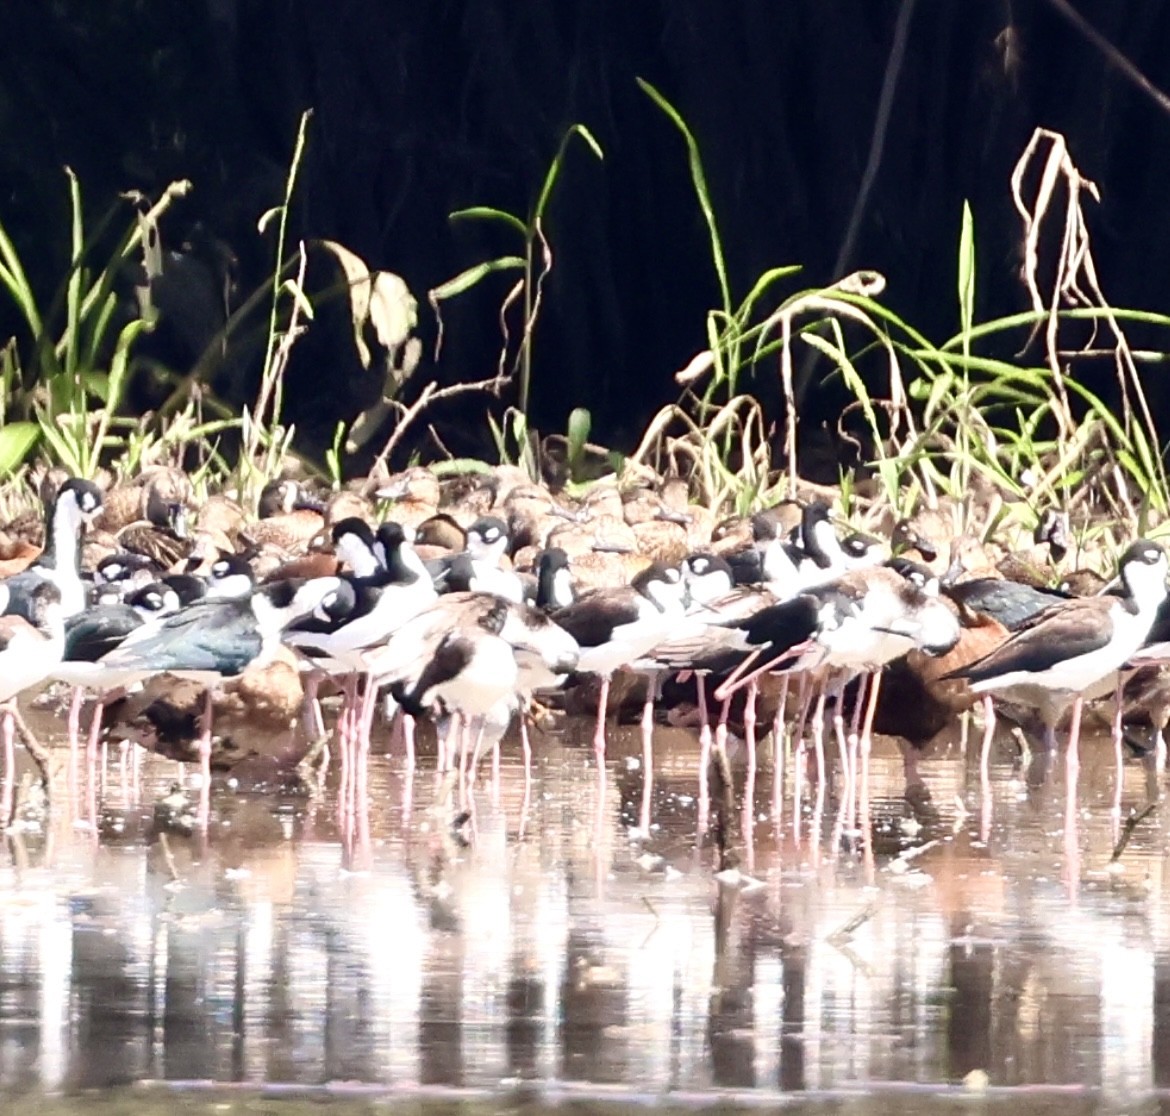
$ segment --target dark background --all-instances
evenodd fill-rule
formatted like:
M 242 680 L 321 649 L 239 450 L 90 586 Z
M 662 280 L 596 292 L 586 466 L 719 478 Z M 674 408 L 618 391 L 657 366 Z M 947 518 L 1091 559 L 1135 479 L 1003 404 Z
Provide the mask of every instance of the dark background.
M 536 338 L 532 411 L 541 430 L 561 430 L 573 405 L 592 409 L 596 439 L 627 448 L 655 408 L 678 395 L 672 376 L 703 344 L 705 312 L 719 297 L 680 135 L 634 83 L 636 74 L 656 84 L 689 121 L 700 142 L 737 297 L 768 267 L 800 262 L 800 286 L 830 282 L 858 195 L 901 3 L 881 0 L 435 0 L 408 3 L 397 0 L 6 0 L 0 10 L 0 211 L 38 288 L 50 295 L 69 252 L 65 163 L 77 170 L 92 214 L 129 187 L 155 196 L 175 177 L 195 184 L 164 227 L 166 242 L 230 273 L 238 303 L 270 272 L 272 241 L 256 235 L 257 216 L 280 199 L 300 112 L 315 109 L 292 226 L 293 235 L 332 238 L 407 281 L 423 308 L 422 334 L 434 338 L 424 292 L 477 260 L 516 249 L 503 231 L 448 223 L 449 211 L 477 203 L 526 212 L 567 125 L 582 121 L 601 141 L 605 163 L 573 145 L 547 222 L 556 260 Z M 920 0 L 915 4 L 882 159 L 847 266 L 876 268 L 888 278 L 887 304 L 939 342 L 956 330 L 956 249 L 963 198 L 974 206 L 979 259 L 978 318 L 1021 309 L 1020 224 L 1008 190 L 1011 170 L 1037 124 L 1064 132 L 1078 167 L 1101 187 L 1104 201 L 1089 216 L 1103 289 L 1113 304 L 1167 310 L 1169 117 L 1111 69 L 1104 56 L 1042 0 Z M 499 350 L 498 307 L 510 279 L 498 277 L 448 305 L 442 361 L 424 363 L 414 388 L 437 374 L 444 382 L 490 375 Z M 1079 10 L 1155 83 L 1170 86 L 1170 4 L 1153 0 L 1078 1 Z M 335 420 L 355 412 L 328 347 L 306 345 L 291 373 L 288 411 L 310 446 L 327 441 Z M 483 450 L 482 401 L 463 401 L 441 412 L 457 450 Z M 193 364 L 200 331 L 173 326 L 152 341 L 179 371 Z M 249 398 L 257 363 L 249 356 L 216 387 L 237 400 Z M 841 410 L 837 387 L 810 391 L 805 416 L 815 423 Z M 1155 412 L 1170 399 L 1152 377 Z M 774 370 L 760 374 L 760 394 L 773 391 Z

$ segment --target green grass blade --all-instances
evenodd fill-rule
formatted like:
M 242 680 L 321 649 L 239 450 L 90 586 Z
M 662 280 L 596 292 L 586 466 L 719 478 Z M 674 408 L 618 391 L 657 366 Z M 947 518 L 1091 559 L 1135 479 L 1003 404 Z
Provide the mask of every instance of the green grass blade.
M 0 477 L 7 477 L 23 464 L 40 437 L 40 426 L 35 422 L 24 421 L 5 424 L 0 430 Z
M 672 104 L 649 82 L 638 76 L 637 81 L 639 86 L 669 118 L 684 137 L 693 186 L 708 230 L 713 264 L 717 275 L 724 312 L 730 316 L 734 311 L 721 240 L 710 197 L 697 141 L 682 117 Z
M 735 316 L 735 320 L 740 329 L 745 327 L 756 304 L 772 285 L 801 271 L 802 265 L 788 265 L 769 269 L 761 275 L 741 305 Z
M 504 223 L 519 233 L 521 237 L 527 240 L 529 233 L 528 228 L 521 219 L 510 213 L 496 208 L 485 206 L 473 206 L 451 212 L 447 219 L 453 222 L 464 220 L 490 220 Z
M 487 276 L 496 272 L 510 270 L 522 270 L 525 266 L 525 259 L 517 256 L 505 256 L 479 263 L 461 272 L 452 278 L 431 289 L 428 296 L 432 303 L 443 301 L 465 292 L 476 285 Z
M 965 200 L 963 205 L 958 264 L 958 291 L 959 311 L 963 356 L 970 356 L 970 335 L 974 319 L 974 309 L 976 265 L 973 218 L 969 201 Z
M 9 237 L 4 225 L 0 222 L 0 283 L 7 291 L 23 317 L 34 339 L 40 338 L 43 330 L 43 325 L 34 295 L 28 282 L 14 245 Z
M 71 222 L 71 261 L 66 298 L 66 323 L 64 340 L 64 370 L 68 376 L 73 377 L 77 371 L 82 302 L 82 291 L 85 275 L 82 263 L 85 245 L 83 209 L 79 182 L 74 170 L 65 167 L 69 181 Z
M 604 161 L 604 154 L 598 142 L 586 126 L 576 122 L 568 128 L 562 138 L 556 154 L 549 167 L 535 205 L 529 227 L 533 228 L 543 220 L 551 195 L 562 166 L 569 143 L 574 135 L 580 136 L 585 142 L 599 161 Z M 524 235 L 531 236 L 527 229 Z

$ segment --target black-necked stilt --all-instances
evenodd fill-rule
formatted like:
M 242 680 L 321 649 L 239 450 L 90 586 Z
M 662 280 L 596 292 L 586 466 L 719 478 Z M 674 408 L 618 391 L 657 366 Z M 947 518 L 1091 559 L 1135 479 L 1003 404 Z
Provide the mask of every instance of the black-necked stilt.
M 943 577 L 943 590 L 950 599 L 971 612 L 992 618 L 1010 631 L 1016 630 L 1047 609 L 1071 598 L 1070 594 L 1057 590 L 1043 589 L 1005 578 L 982 577 L 959 581 L 951 581 Z
M 53 581 L 43 580 L 30 588 L 24 602 L 28 616 L 10 614 L 0 617 L 0 728 L 5 758 L 5 771 L 0 823 L 6 827 L 11 818 L 13 801 L 14 757 L 14 736 L 18 726 L 27 747 L 43 773 L 47 774 L 46 755 L 24 724 L 16 704 L 17 695 L 45 681 L 62 658 L 65 646 L 64 615 L 59 587 Z
M 574 597 L 570 564 L 568 556 L 563 549 L 553 547 L 541 551 L 536 560 L 536 590 L 534 602 L 538 608 L 551 612 L 572 604 Z
M 1072 707 L 1069 747 L 1069 765 L 1078 765 L 1077 749 L 1081 713 L 1085 699 L 1104 695 L 1118 672 L 1144 644 L 1166 595 L 1167 556 L 1159 544 L 1142 539 L 1129 547 L 1120 558 L 1117 588 L 1099 596 L 1060 601 L 1031 618 L 991 654 L 953 673 L 953 677 L 967 679 L 973 692 L 987 696 L 983 755 L 985 765 L 994 727 L 993 696 L 1037 711 L 1046 727 L 1046 742 L 1051 744 L 1055 728 L 1066 711 Z
M 65 617 L 79 614 L 86 607 L 86 591 L 80 575 L 81 542 L 85 528 L 101 510 L 102 496 L 100 489 L 90 481 L 73 477 L 62 485 L 55 498 L 46 508 L 45 547 L 38 559 L 24 571 L 7 579 L 8 599 L 6 610 L 31 620 L 32 591 L 46 580 L 55 584 L 60 592 L 60 606 Z
M 345 670 L 360 670 L 362 666 L 356 654 L 385 641 L 405 622 L 435 600 L 436 594 L 430 579 L 401 526 L 395 523 L 380 525 L 376 535 L 367 528 L 362 532 L 340 525 L 335 529 L 337 547 L 354 573 L 342 577 L 349 586 L 353 604 L 349 610 L 326 619 L 311 617 L 292 625 L 285 635 L 286 642 L 299 649 L 321 652 Z M 373 566 L 367 562 L 366 535 Z
M 725 559 L 713 554 L 699 552 L 687 556 L 683 561 L 682 572 L 693 612 L 728 596 L 735 589 L 736 581 L 732 567 Z
M 750 541 L 733 549 L 724 549 L 722 556 L 732 570 L 736 584 L 747 585 L 756 584 L 769 578 L 794 577 L 796 565 L 788 551 L 789 544 L 781 536 L 779 525 L 775 517 L 756 512 L 748 522 Z M 765 568 L 765 555 L 771 553 L 772 573 Z
M 211 600 L 242 599 L 251 595 L 255 585 L 255 576 L 250 564 L 244 556 L 236 554 L 222 556 L 212 564 L 207 576 L 205 597 Z
M 877 697 L 877 670 L 917 647 L 938 655 L 950 649 L 958 638 L 958 621 L 951 609 L 938 596 L 937 580 L 922 567 L 921 575 L 909 579 L 886 567 L 872 567 L 845 573 L 829 583 L 809 588 L 786 600 L 770 600 L 768 592 L 740 590 L 695 612 L 690 621 L 708 619 L 655 649 L 655 660 L 670 669 L 729 676 L 714 692 L 724 704 L 720 724 L 723 728 L 732 694 L 743 685 L 750 687 L 745 718 L 751 750 L 754 734 L 754 688 L 760 675 L 770 671 L 814 675 L 822 687 L 813 724 L 819 768 L 824 765 L 820 733 L 824 710 L 824 685 L 835 676 L 837 693 L 848 679 L 865 672 L 875 675 L 870 695 L 871 709 Z M 704 694 L 700 688 L 701 742 L 708 746 Z
M 26 603 L 31 619 L 12 614 L 0 617 L 0 704 L 8 702 L 25 690 L 47 679 L 64 653 L 65 639 L 65 620 L 60 588 L 50 581 L 43 581 L 30 589 Z
M 853 532 L 841 540 L 831 520 L 829 507 L 821 501 L 814 501 L 806 506 L 802 514 L 800 536 L 801 547 L 804 555 L 797 568 L 797 581 L 800 588 L 808 588 L 830 581 L 844 573 L 877 565 L 882 560 L 884 548 L 878 541 Z
M 502 565 L 511 543 L 509 529 L 504 520 L 496 516 L 481 516 L 466 530 L 464 550 L 432 559 L 425 564 L 438 592 L 467 591 L 473 582 L 476 591 L 494 593 L 519 603 L 525 599 L 524 581 L 511 568 Z
M 335 553 L 338 559 L 355 576 L 361 579 L 368 579 L 376 576 L 384 564 L 375 548 L 377 542 L 373 528 L 363 519 L 356 517 L 348 517 L 332 525 L 331 536 Z
M 192 574 L 168 574 L 160 578 L 158 582 L 148 584 L 124 598 L 130 603 L 137 605 L 145 604 L 148 610 L 155 611 L 152 601 L 135 601 L 131 599 L 137 595 L 152 592 L 172 593 L 177 597 L 180 608 L 188 606 L 207 597 L 211 587 L 209 581 Z
M 467 529 L 466 550 L 476 562 L 498 567 L 507 553 L 510 542 L 510 535 L 507 523 L 497 516 L 482 516 Z
M 511 570 L 503 569 L 489 562 L 473 558 L 469 551 L 454 556 L 448 561 L 443 579 L 443 591 L 448 592 L 471 591 L 489 593 L 503 597 L 516 603 L 525 601 L 525 583 L 518 574 Z
M 155 582 L 130 592 L 124 599 L 104 600 L 68 620 L 65 626 L 65 647 L 61 662 L 55 666 L 51 678 L 74 687 L 68 715 L 68 738 L 72 755 L 78 747 L 81 707 L 87 690 L 95 691 L 98 697 L 90 727 L 90 738 L 95 746 L 100 729 L 106 690 L 123 682 L 120 673 L 98 665 L 100 659 L 120 646 L 129 635 L 151 622 L 179 611 L 184 603 L 175 589 L 162 582 Z
M 179 612 L 181 605 L 180 598 L 174 590 L 161 583 L 154 583 L 135 591 L 123 601 L 98 605 L 70 618 L 65 625 L 66 640 L 63 661 L 54 673 L 54 679 L 87 685 L 86 671 L 80 665 L 92 666 L 101 658 L 118 647 L 128 636 L 146 623 Z
M 604 760 L 606 709 L 611 678 L 614 672 L 641 659 L 669 637 L 673 628 L 682 620 L 685 610 L 685 585 L 679 570 L 655 564 L 636 576 L 629 586 L 589 591 L 572 604 L 553 613 L 553 619 L 575 638 L 581 649 L 578 671 L 598 675 L 601 680 L 594 745 L 599 762 Z
M 376 686 L 389 685 L 393 696 L 407 712 L 417 715 L 430 711 L 436 703 L 462 716 L 466 727 L 498 711 L 500 703 L 521 701 L 546 678 L 567 674 L 578 665 L 578 643 L 545 614 L 530 606 L 484 593 L 454 593 L 445 595 L 399 628 L 384 647 L 368 652 L 364 661 Z
M 206 788 L 210 761 L 212 687 L 224 678 L 237 676 L 251 665 L 261 665 L 272 660 L 279 651 L 281 635 L 290 624 L 303 617 L 327 610 L 343 591 L 339 578 L 323 578 L 305 582 L 277 582 L 257 588 L 247 599 L 206 600 L 129 634 L 116 650 L 100 659 L 99 665 L 125 682 L 163 673 L 194 679 L 207 686 L 205 720 L 200 741 L 201 764 Z
M 156 580 L 163 572 L 162 568 L 152 559 L 144 555 L 125 552 L 117 552 L 101 559 L 94 569 L 92 577 L 94 587 L 100 590 L 110 586 L 119 592 L 120 596 L 133 587 L 147 584 Z
M 356 699 L 359 676 L 364 672 L 362 652 L 386 641 L 400 626 L 434 601 L 437 594 L 429 575 L 401 525 L 388 522 L 369 535 L 369 549 L 375 563 L 372 573 L 344 575 L 343 579 L 349 586 L 353 606 L 328 617 L 314 616 L 294 625 L 285 634 L 285 640 L 328 674 L 345 675 L 346 706 L 342 715 L 341 730 L 347 746 L 352 736 L 365 747 L 374 710 L 375 688 L 368 683 L 360 710 Z M 351 568 L 369 569 L 365 559 L 365 535 L 347 528 L 337 542 Z M 311 676 L 308 700 L 313 703 L 320 676 Z
M 101 659 L 102 665 L 135 677 L 167 672 L 212 683 L 221 677 L 238 674 L 250 663 L 270 656 L 279 645 L 282 632 L 292 623 L 315 612 L 342 592 L 339 578 L 323 578 L 305 582 L 285 581 L 262 586 L 245 598 L 207 599 L 131 633 L 117 651 Z

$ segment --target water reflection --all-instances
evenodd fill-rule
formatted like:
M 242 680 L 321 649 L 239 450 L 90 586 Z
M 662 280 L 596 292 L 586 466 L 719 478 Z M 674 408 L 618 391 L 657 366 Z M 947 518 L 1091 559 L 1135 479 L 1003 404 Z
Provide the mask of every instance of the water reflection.
M 871 761 L 872 857 L 868 863 L 839 779 L 823 789 L 789 757 L 781 816 L 775 816 L 771 764 L 734 775 L 753 792 L 729 821 L 743 870 L 716 883 L 710 834 L 697 844 L 697 740 L 665 731 L 655 761 L 650 833 L 642 840 L 643 785 L 636 734 L 613 741 L 611 768 L 599 779 L 587 749 L 544 740 L 532 787 L 506 759 L 498 799 L 481 783 L 467 804 L 473 820 L 458 830 L 425 759 L 412 777 L 384 756 L 371 759 L 369 807 L 348 818 L 332 799 L 218 796 L 207 835 L 154 834 L 153 805 L 176 777 L 173 764 L 148 757 L 139 789 L 113 756 L 96 819 L 56 810 L 48 833 L 10 834 L 0 870 L 0 1089 L 100 1087 L 148 1079 L 492 1087 L 508 1082 L 617 1085 L 647 1093 L 721 1090 L 820 1091 L 887 1082 L 956 1082 L 984 1070 L 995 1085 L 1086 1083 L 1122 1099 L 1170 1087 L 1170 928 L 1164 871 L 1167 821 L 1156 811 L 1135 828 L 1116 865 L 1112 757 L 1107 745 L 1086 747 L 1075 798 L 1059 761 L 1040 777 L 998 751 L 987 782 L 957 744 L 920 764 L 908 798 L 901 754 L 880 743 Z M 1147 772 L 1131 766 L 1120 789 L 1123 815 L 1147 802 Z M 800 777 L 805 801 L 795 818 L 791 795 Z

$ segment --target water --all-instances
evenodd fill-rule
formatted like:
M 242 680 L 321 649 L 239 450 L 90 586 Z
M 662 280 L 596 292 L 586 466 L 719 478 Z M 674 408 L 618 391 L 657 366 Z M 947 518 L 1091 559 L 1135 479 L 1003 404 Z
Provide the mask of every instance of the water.
M 734 816 L 728 830 L 740 868 L 716 879 L 718 852 L 709 836 L 698 843 L 697 739 L 681 729 L 658 729 L 648 835 L 639 830 L 644 788 L 636 733 L 614 732 L 604 780 L 577 739 L 543 737 L 528 798 L 520 765 L 505 754 L 496 801 L 487 770 L 466 805 L 472 817 L 454 828 L 455 803 L 423 758 L 412 779 L 396 759 L 371 758 L 369 809 L 340 813 L 332 781 L 319 798 L 217 792 L 208 832 L 156 834 L 153 807 L 177 777 L 174 763 L 146 756 L 136 785 L 132 766 L 109 756 L 104 788 L 59 799 L 47 831 L 10 834 L 0 866 L 0 1086 L 7 1113 L 70 1112 L 79 1090 L 131 1089 L 83 1100 L 87 1116 L 109 1112 L 267 1111 L 252 1093 L 205 1094 L 202 1084 L 305 1087 L 347 1114 L 378 1109 L 387 1096 L 427 1111 L 625 1110 L 631 1098 L 690 1108 L 705 1100 L 794 1106 L 805 1112 L 1026 1111 L 1170 1110 L 1170 891 L 1164 882 L 1168 823 L 1161 809 L 1140 820 L 1116 862 L 1115 771 L 1108 741 L 1086 741 L 1075 800 L 1061 759 L 1047 771 L 1017 764 L 1005 740 L 986 783 L 956 740 L 919 765 L 924 784 L 909 795 L 897 746 L 879 739 L 871 767 L 871 841 L 838 815 L 839 780 L 820 799 L 804 787 L 800 816 L 794 815 L 790 762 L 781 820 L 774 820 L 771 764 L 755 772 L 750 811 L 741 797 L 747 772 L 737 764 Z M 1141 809 L 1160 787 L 1131 762 L 1121 787 L 1121 817 Z

